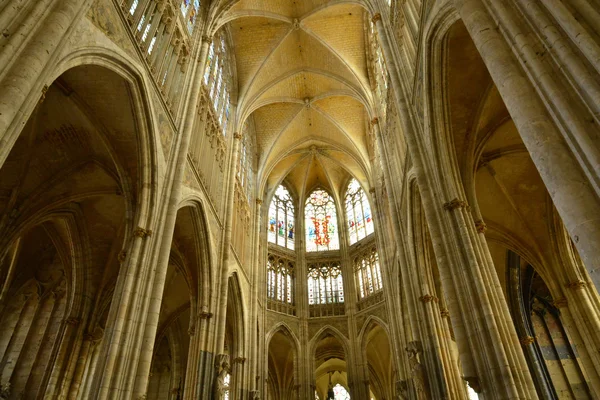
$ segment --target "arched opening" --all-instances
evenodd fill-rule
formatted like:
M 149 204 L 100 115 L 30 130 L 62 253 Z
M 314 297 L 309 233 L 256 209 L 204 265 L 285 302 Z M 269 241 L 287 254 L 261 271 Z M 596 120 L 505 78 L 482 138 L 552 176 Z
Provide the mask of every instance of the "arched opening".
M 295 386 L 297 381 L 297 352 L 295 343 L 289 331 L 284 328 L 280 328 L 271 338 L 268 345 L 268 400 L 290 400 L 296 398 L 297 387 Z
M 346 393 L 350 392 L 349 385 L 347 359 L 344 345 L 336 336 L 329 332 L 325 332 L 316 343 L 314 356 L 315 364 L 314 377 L 315 375 L 315 394 L 318 398 L 323 400 L 332 398 L 338 400 L 345 400 L 349 398 Z
M 367 364 L 366 366 L 371 400 L 380 400 L 393 398 L 394 392 L 394 377 L 393 356 L 388 334 L 384 328 L 379 324 L 375 322 L 371 322 L 364 334 L 363 339 L 363 350 L 366 357 Z
M 138 100 L 132 82 L 107 68 L 96 65 L 83 65 L 67 70 L 49 86 L 28 120 L 0 170 L 0 194 L 0 210 L 0 256 L 3 266 L 8 266 L 2 283 L 4 298 L 12 300 L 4 304 L 0 320 L 13 321 L 16 311 L 26 320 L 3 324 L 5 343 L 0 343 L 1 351 L 5 356 L 2 382 L 12 384 L 11 395 L 27 397 L 46 397 L 46 390 L 56 390 L 64 379 L 72 379 L 72 386 L 61 389 L 74 395 L 88 393 L 92 381 L 89 374 L 94 370 L 119 270 L 127 255 L 124 250 L 133 233 L 133 222 L 138 205 L 148 202 L 148 196 L 140 190 L 151 179 L 152 171 L 141 171 L 142 158 L 148 156 L 147 144 L 153 141 L 144 130 L 143 116 L 136 113 Z M 24 303 L 13 302 L 24 293 L 26 279 L 34 282 Z M 69 370 L 79 358 L 81 368 Z M 62 276 L 62 283 L 55 282 L 56 274 Z M 76 347 L 75 342 L 82 339 L 84 344 Z
M 445 104 L 448 114 L 449 140 L 457 168 L 456 172 L 463 185 L 467 201 L 471 209 L 477 232 L 484 235 L 486 248 L 493 263 L 501 286 L 510 303 L 515 302 L 518 291 L 508 292 L 508 288 L 515 285 L 506 278 L 515 279 L 521 272 L 511 275 L 507 269 L 507 250 L 518 250 L 535 268 L 530 276 L 542 281 L 553 301 L 560 301 L 571 296 L 572 282 L 591 282 L 585 269 L 573 262 L 565 262 L 555 238 L 563 234 L 561 224 L 555 222 L 557 214 L 549 194 L 505 104 L 462 21 L 457 21 L 449 29 L 446 37 Z M 529 362 L 529 368 L 539 396 L 543 397 L 563 386 L 563 378 L 556 374 L 545 374 L 540 367 Z M 596 368 L 574 352 L 565 351 L 555 355 L 559 363 L 576 364 L 597 376 Z M 578 397 L 590 399 L 589 383 L 576 375 Z M 518 335 L 526 355 L 531 337 L 516 324 Z M 584 288 L 590 296 L 598 297 L 592 284 Z M 586 331 L 585 321 L 573 328 L 582 332 Z M 569 303 L 570 311 L 588 313 L 577 309 L 577 305 Z M 573 330 L 572 338 L 581 338 L 580 333 Z M 586 346 L 581 343 L 581 351 L 586 353 Z M 514 321 L 516 308 L 512 307 L 512 316 Z

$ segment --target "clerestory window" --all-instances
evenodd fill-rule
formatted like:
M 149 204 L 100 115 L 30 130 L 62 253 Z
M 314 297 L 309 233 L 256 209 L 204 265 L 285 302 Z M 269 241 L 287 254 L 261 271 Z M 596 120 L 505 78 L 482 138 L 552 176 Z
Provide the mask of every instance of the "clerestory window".
M 356 179 L 352 179 L 349 184 L 347 190 L 345 200 L 346 213 L 348 224 L 349 239 L 351 245 L 364 238 L 374 232 L 374 228 L 371 209 L 369 202 L 364 191 Z
M 295 235 L 294 208 L 292 198 L 288 190 L 281 184 L 277 189 L 274 195 L 269 208 L 268 233 L 268 241 L 294 251 Z

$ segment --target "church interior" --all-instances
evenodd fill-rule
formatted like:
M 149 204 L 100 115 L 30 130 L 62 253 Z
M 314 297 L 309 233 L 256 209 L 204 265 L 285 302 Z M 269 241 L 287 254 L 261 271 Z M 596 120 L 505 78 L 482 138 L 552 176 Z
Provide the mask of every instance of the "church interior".
M 600 399 L 600 0 L 4 0 L 0 10 L 0 399 L 189 400 L 401 400 Z

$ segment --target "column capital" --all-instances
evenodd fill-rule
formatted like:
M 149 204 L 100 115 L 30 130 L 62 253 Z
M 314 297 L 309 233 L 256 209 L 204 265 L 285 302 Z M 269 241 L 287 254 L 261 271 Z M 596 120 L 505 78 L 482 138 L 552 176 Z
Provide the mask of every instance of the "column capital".
M 487 230 L 487 226 L 483 220 L 479 220 L 475 221 L 475 226 L 478 233 L 485 233 Z
M 233 135 L 233 138 L 237 140 L 238 140 L 242 138 L 242 136 L 239 132 L 235 132 Z
M 467 202 L 462 200 L 459 200 L 457 197 L 449 202 L 444 203 L 443 206 L 444 210 L 449 211 L 451 211 L 460 208 L 464 208 L 468 210 L 469 210 L 469 206 Z
M 426 294 L 418 298 L 423 303 L 435 302 L 436 303 L 438 302 L 438 298 L 436 296 L 428 295 L 430 294 Z
M 379 121 L 378 117 L 374 117 L 371 121 L 372 126 L 373 125 L 377 125 L 379 122 Z
M 375 13 L 372 17 L 372 21 L 374 24 L 381 20 L 382 18 L 381 14 L 379 13 Z
M 202 35 L 202 36 L 201 40 L 203 44 L 204 43 L 210 44 L 212 41 L 212 37 L 207 35 Z
M 246 359 L 245 357 L 237 357 L 233 359 L 232 362 L 233 363 L 235 364 L 238 363 L 243 365 L 245 363 Z
M 568 302 L 567 299 L 563 298 L 561 298 L 553 301 L 553 305 L 557 308 L 561 308 L 566 307 L 568 306 Z
M 263 202 L 263 200 L 258 198 L 255 200 L 255 201 L 258 206 L 261 206 Z
M 153 231 L 140 227 L 138 227 L 134 230 L 133 235 L 136 237 L 145 238 L 151 236 L 152 232 Z

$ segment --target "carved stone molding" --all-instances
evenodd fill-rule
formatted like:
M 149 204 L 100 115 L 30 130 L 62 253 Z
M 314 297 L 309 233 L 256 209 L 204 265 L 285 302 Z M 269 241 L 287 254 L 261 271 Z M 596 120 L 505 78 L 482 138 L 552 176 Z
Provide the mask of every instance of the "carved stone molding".
M 520 339 L 520 343 L 524 346 L 530 345 L 531 344 L 535 342 L 535 338 L 531 336 L 526 336 Z
M 133 235 L 136 237 L 145 238 L 151 236 L 152 232 L 153 231 L 149 230 L 139 227 L 138 227 L 134 230 Z
M 573 290 L 579 290 L 584 288 L 587 284 L 586 282 L 581 280 L 577 280 L 569 283 L 567 283 L 566 287 Z
M 124 262 L 126 258 L 127 252 L 124 250 L 123 250 L 118 254 L 117 258 L 120 263 Z
M 477 220 L 479 221 L 475 221 L 475 226 L 478 233 L 485 233 L 487 230 L 487 226 L 483 220 Z
M 464 208 L 468 210 L 469 208 L 468 204 L 464 201 L 457 198 L 456 198 L 448 202 L 444 203 L 443 208 L 447 211 L 451 211 L 460 208 Z
M 372 18 L 372 21 L 375 25 L 376 22 L 381 20 L 382 18 L 381 14 L 379 13 L 375 13 L 377 14 L 374 14 Z
M 428 295 L 430 294 L 426 294 L 418 298 L 423 303 L 435 302 L 436 303 L 438 302 L 438 298 L 436 296 Z

